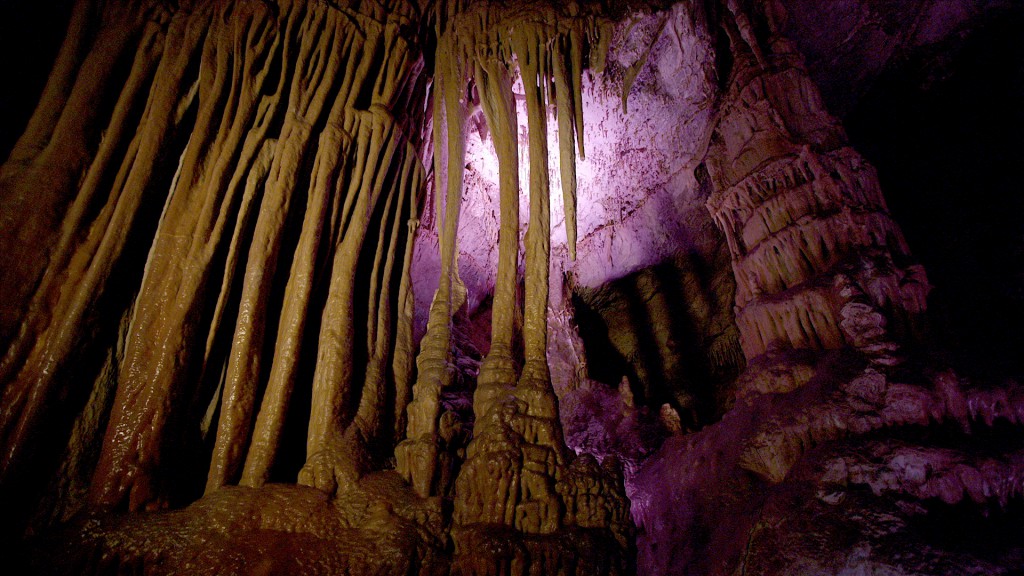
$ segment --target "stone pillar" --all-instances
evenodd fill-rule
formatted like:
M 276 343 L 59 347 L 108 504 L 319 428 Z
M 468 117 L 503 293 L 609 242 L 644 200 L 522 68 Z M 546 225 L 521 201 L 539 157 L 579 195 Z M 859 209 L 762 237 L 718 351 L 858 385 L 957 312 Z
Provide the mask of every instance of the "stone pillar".
M 717 225 L 726 235 L 736 281 L 736 317 L 743 349 L 748 361 L 770 352 L 791 349 L 834 349 L 850 346 L 892 362 L 897 342 L 907 337 L 918 317 L 924 312 L 929 286 L 922 267 L 914 264 L 903 235 L 887 210 L 874 168 L 848 145 L 842 127 L 827 111 L 799 56 L 787 41 L 776 38 L 762 63 L 734 30 L 730 35 L 736 63 L 707 155 L 707 167 L 715 190 L 706 203 Z

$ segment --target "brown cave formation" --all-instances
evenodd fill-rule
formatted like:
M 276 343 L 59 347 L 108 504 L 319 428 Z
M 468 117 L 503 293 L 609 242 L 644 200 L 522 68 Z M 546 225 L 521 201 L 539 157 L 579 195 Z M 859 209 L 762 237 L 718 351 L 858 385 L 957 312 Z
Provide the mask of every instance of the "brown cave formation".
M 1013 574 L 1023 564 L 1024 393 L 1012 362 L 987 362 L 980 345 L 948 354 L 959 327 L 976 337 L 980 324 L 933 307 L 927 267 L 955 277 L 937 258 L 915 258 L 921 226 L 907 212 L 919 159 L 898 173 L 868 118 L 885 100 L 894 73 L 914 68 L 938 86 L 965 93 L 955 63 L 980 61 L 987 46 L 1006 56 L 1008 75 L 1020 81 L 1024 54 L 1004 48 L 1024 20 L 1021 7 L 964 0 L 910 0 L 895 7 L 842 0 L 829 12 L 802 0 L 598 1 L 508 0 L 67 0 L 47 8 L 16 0 L 0 13 L 1 46 L 17 85 L 0 99 L 0 442 L 0 497 L 13 574 L 115 574 Z M 1024 82 L 1005 82 L 1002 103 L 1024 95 Z M 1021 289 L 1007 273 L 985 285 Z M 969 526 L 978 537 L 956 538 L 956 526 Z M 35 47 L 17 63 L 17 46 Z

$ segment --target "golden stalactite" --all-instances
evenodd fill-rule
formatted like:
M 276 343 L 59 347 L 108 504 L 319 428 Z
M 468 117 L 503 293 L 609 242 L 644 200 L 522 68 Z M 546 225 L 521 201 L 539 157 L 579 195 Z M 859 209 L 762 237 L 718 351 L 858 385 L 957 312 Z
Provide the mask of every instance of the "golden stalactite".
M 431 306 L 427 328 L 417 362 L 418 373 L 409 410 L 407 439 L 397 451 L 398 468 L 423 497 L 437 492 L 438 423 L 441 417 L 440 396 L 452 382 L 451 319 L 464 300 L 464 288 L 458 277 L 456 252 L 458 216 L 461 205 L 465 143 L 464 127 L 471 103 L 468 96 L 474 86 L 493 138 L 499 166 L 500 222 L 498 280 L 495 290 L 495 311 L 491 353 L 484 359 L 473 411 L 482 419 L 493 404 L 515 387 L 518 379 L 511 351 L 513 343 L 519 231 L 518 123 L 512 80 L 519 77 L 525 91 L 528 118 L 530 178 L 528 190 L 530 205 L 525 258 L 525 307 L 523 337 L 526 355 L 522 378 L 528 387 L 541 387 L 546 407 L 554 404 L 546 356 L 550 236 L 550 186 L 548 180 L 547 117 L 553 104 L 559 130 L 560 165 L 570 255 L 575 258 L 576 149 L 583 155 L 583 133 L 581 80 L 585 53 L 596 65 L 602 65 L 610 31 L 604 20 L 575 2 L 562 7 L 543 2 L 511 7 L 489 2 L 468 4 L 442 2 L 435 14 L 437 41 L 434 87 L 435 213 L 443 214 L 440 236 L 441 278 Z M 535 408 L 547 414 L 552 408 Z
M 410 376 L 394 352 L 411 356 L 410 233 L 424 181 L 418 150 L 391 111 L 425 88 L 420 55 L 403 31 L 417 12 L 409 3 L 334 6 L 315 2 L 285 1 L 275 4 L 215 0 L 169 13 L 158 3 L 111 3 L 99 11 L 81 2 L 48 92 L 65 89 L 69 98 L 47 98 L 36 114 L 1 178 L 7 190 L 22 190 L 49 172 L 52 161 L 39 144 L 49 139 L 63 147 L 79 145 L 89 124 L 107 123 L 95 152 L 64 150 L 73 159 L 66 178 L 51 176 L 43 197 L 66 198 L 65 216 L 52 246 L 45 246 L 50 261 L 2 364 L 4 476 L 17 468 L 49 401 L 65 387 L 75 350 L 89 337 L 99 302 L 116 280 L 111 275 L 152 225 L 153 233 L 117 372 L 116 393 L 88 500 L 97 509 L 162 507 L 172 498 L 171 471 L 197 447 L 182 440 L 197 427 L 208 433 L 213 448 L 205 485 L 208 493 L 226 484 L 263 485 L 274 467 L 304 355 L 316 354 L 307 454 L 322 483 L 329 483 L 336 442 L 358 421 L 359 443 L 394 442 L 398 395 L 388 390 Z M 127 54 L 131 63 L 108 118 L 88 113 L 88 105 Z M 367 300 L 356 303 L 355 275 L 366 268 L 374 280 Z M 91 49 L 82 49 L 98 18 L 132 25 L 101 27 Z M 84 51 L 83 74 L 75 75 L 71 63 Z M 309 327 L 318 325 L 321 333 L 311 340 Z

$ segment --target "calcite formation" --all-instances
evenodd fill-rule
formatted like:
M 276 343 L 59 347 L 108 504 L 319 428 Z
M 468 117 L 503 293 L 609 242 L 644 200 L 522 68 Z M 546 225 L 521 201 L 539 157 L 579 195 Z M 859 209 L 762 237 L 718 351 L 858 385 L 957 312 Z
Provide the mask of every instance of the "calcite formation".
M 398 470 L 423 497 L 453 492 L 447 463 L 461 455 L 442 429 L 441 392 L 451 385 L 451 318 L 461 304 L 454 250 L 465 155 L 464 131 L 468 105 L 465 87 L 472 77 L 498 156 L 501 203 L 498 276 L 495 292 L 490 348 L 482 363 L 473 400 L 474 432 L 454 487 L 454 570 L 460 573 L 575 571 L 580 548 L 563 540 L 566 532 L 595 548 L 612 542 L 604 569 L 621 572 L 630 565 L 631 536 L 623 484 L 613 467 L 577 466 L 564 441 L 547 356 L 550 249 L 550 222 L 547 138 L 547 103 L 553 101 L 559 124 L 560 160 L 570 254 L 575 257 L 575 151 L 583 136 L 580 84 L 584 51 L 589 46 L 592 61 L 602 53 L 600 21 L 574 4 L 562 9 L 548 4 L 509 6 L 496 5 L 452 14 L 438 28 L 435 109 L 444 113 L 444 133 L 435 132 L 437 175 L 446 167 L 445 215 L 441 240 L 441 281 L 433 301 L 418 363 L 418 376 L 409 410 L 408 439 L 396 448 Z M 524 361 L 519 375 L 512 355 L 519 246 L 518 126 L 510 79 L 515 74 L 523 85 L 528 116 L 529 184 L 529 224 L 526 236 L 522 337 Z M 526 547 L 499 551 L 511 534 L 514 540 L 527 536 Z M 588 573 L 598 567 L 584 565 L 580 570 Z
M 716 189 L 707 202 L 729 245 L 736 284 L 736 318 L 744 353 L 751 360 L 773 349 L 834 349 L 850 346 L 861 349 L 904 336 L 924 312 L 929 286 L 922 267 L 914 264 L 901 232 L 888 213 L 874 169 L 847 145 L 839 123 L 827 113 L 789 44 L 776 42 L 770 70 L 764 71 L 753 55 L 739 61 L 731 99 L 723 105 L 707 165 Z
M 1005 425 L 1020 432 L 1015 400 L 1018 386 L 979 388 L 939 362 L 912 358 L 930 287 L 921 266 L 915 264 L 881 196 L 876 172 L 848 145 L 839 125 L 825 110 L 792 44 L 775 34 L 784 26 L 784 11 L 765 15 L 769 41 L 742 32 L 746 24 L 739 20 L 727 32 L 737 58 L 712 137 L 706 168 L 716 189 L 707 202 L 729 245 L 736 282 L 736 321 L 748 366 L 737 380 L 736 405 L 720 421 L 690 436 L 670 439 L 640 470 L 633 500 L 638 529 L 660 534 L 640 542 L 640 565 L 649 572 L 715 574 L 844 573 L 1012 574 L 1020 557 L 1019 547 L 996 545 L 980 554 L 934 536 L 941 528 L 921 528 L 935 518 L 970 523 L 974 514 L 1004 516 L 1019 488 L 1015 480 L 1019 446 L 1016 442 L 995 445 L 987 458 L 967 448 Z M 716 556 L 707 556 L 682 534 L 699 533 Z M 658 511 L 670 503 L 686 509 L 667 523 Z
M 6 541 L 18 543 L 14 572 L 54 574 L 676 574 L 1009 573 L 1024 560 L 1019 505 L 1024 493 L 1024 388 L 1011 382 L 981 386 L 928 352 L 928 280 L 887 206 L 876 170 L 851 145 L 787 35 L 796 0 L 722 0 L 662 4 L 534 0 L 180 0 L 82 0 L 69 3 L 68 29 L 34 113 L 0 169 L 0 490 Z M 962 521 L 1006 535 L 997 544 L 957 543 L 941 527 Z M 919 11 L 944 22 L 924 0 Z

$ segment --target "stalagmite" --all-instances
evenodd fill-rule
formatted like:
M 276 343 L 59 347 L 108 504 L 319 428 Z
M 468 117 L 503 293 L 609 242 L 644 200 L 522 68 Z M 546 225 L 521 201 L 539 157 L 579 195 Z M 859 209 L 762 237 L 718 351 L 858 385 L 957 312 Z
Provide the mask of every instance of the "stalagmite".
M 843 573 L 855 570 L 935 573 L 999 572 L 976 556 L 965 560 L 931 537 L 917 536 L 922 523 L 965 520 L 1019 489 L 1014 482 L 998 482 L 1020 463 L 1017 444 L 1001 446 L 999 462 L 971 456 L 962 448 L 975 442 L 982 423 L 971 420 L 969 405 L 979 397 L 944 363 L 913 356 L 929 286 L 884 202 L 875 170 L 849 145 L 840 123 L 828 113 L 794 45 L 781 37 L 782 2 L 760 4 L 730 0 L 724 5 L 718 40 L 731 43 L 726 73 L 705 160 L 712 191 L 706 204 L 728 247 L 736 283 L 736 323 L 748 365 L 737 381 L 736 403 L 722 419 L 661 449 L 672 456 L 647 461 L 633 507 L 639 527 L 659 534 L 646 549 L 646 569 L 652 573 L 670 572 L 681 564 L 697 573 Z M 706 563 L 699 552 L 657 549 L 664 541 L 698 532 L 720 556 Z M 656 510 L 667 505 L 680 512 L 667 517 Z M 729 498 L 714 495 L 720 486 L 728 486 Z M 728 499 L 742 493 L 742 505 L 731 506 Z M 897 556 L 880 550 L 888 546 L 901 550 Z
M 398 327 L 395 340 L 395 346 L 392 370 L 395 379 L 393 430 L 393 439 L 395 446 L 405 437 L 407 421 L 407 408 L 412 398 L 412 378 L 414 370 L 414 353 L 413 330 L 414 301 L 412 287 L 411 274 L 414 240 L 419 227 L 419 220 L 411 217 L 407 222 L 407 235 L 402 267 L 402 276 L 397 298 L 397 321 Z M 415 190 L 420 190 L 418 183 Z
M 735 27 L 743 33 L 736 78 L 720 113 L 717 129 L 718 143 L 708 169 L 717 188 L 706 204 L 728 240 L 736 282 L 737 323 L 744 352 L 749 359 L 784 349 L 836 349 L 851 344 L 841 330 L 841 312 L 850 301 L 850 291 L 841 291 L 837 275 L 843 275 L 867 295 L 865 304 L 911 328 L 924 311 L 928 285 L 920 266 L 899 264 L 910 257 L 903 235 L 888 214 L 874 170 L 846 145 L 840 124 L 826 112 L 795 54 L 775 54 L 773 67 L 765 69 L 765 57 L 755 39 L 747 16 L 733 0 L 728 3 Z M 883 339 L 895 340 L 905 336 L 886 329 Z M 757 126 L 777 126 L 771 130 L 757 130 Z M 798 94 L 806 97 L 797 102 L 789 101 Z M 869 258 L 885 264 L 876 268 Z

